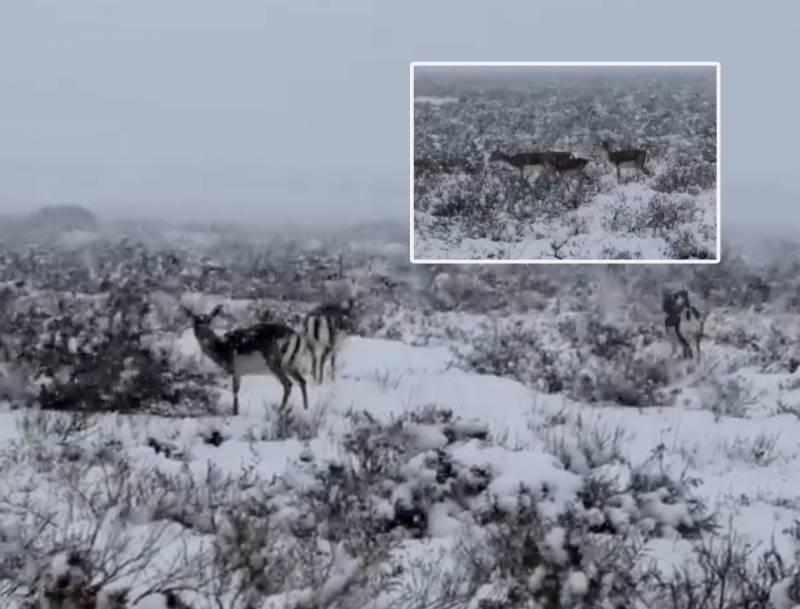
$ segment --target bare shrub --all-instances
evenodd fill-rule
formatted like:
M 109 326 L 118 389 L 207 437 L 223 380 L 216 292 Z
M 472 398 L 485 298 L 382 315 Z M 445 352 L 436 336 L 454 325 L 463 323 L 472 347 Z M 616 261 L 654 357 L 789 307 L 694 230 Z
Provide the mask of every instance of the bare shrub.
M 657 175 L 653 187 L 656 190 L 664 193 L 685 192 L 696 194 L 703 190 L 714 188 L 716 184 L 716 163 L 699 160 L 694 160 L 684 157 L 679 157 L 667 165 L 666 169 Z
M 722 537 L 704 537 L 693 544 L 693 559 L 691 563 L 678 567 L 670 574 L 664 574 L 655 569 L 651 570 L 648 578 L 653 585 L 646 595 L 651 606 L 667 609 L 774 609 L 780 607 L 789 607 L 800 598 L 798 582 L 792 583 L 791 570 L 773 547 L 756 555 L 757 549 L 738 536 L 731 527 Z
M 754 391 L 751 382 L 741 375 L 722 377 L 712 374 L 705 381 L 701 387 L 701 407 L 712 412 L 718 422 L 724 416 L 743 418 L 747 416 L 750 407 L 757 403 L 758 397 Z
M 702 212 L 691 199 L 683 199 L 676 201 L 663 194 L 656 194 L 649 200 L 645 209 L 640 212 L 640 217 L 636 224 L 652 230 L 652 235 L 665 237 L 676 230 L 679 225 L 695 222 L 697 216 L 702 217 Z
M 636 327 L 623 327 L 591 319 L 581 328 L 568 324 L 560 328 L 561 336 L 557 335 L 545 341 L 539 332 L 533 332 L 521 322 L 506 325 L 494 324 L 484 334 L 476 335 L 469 350 L 456 350 L 455 354 L 461 366 L 480 373 L 511 377 L 550 393 L 564 392 L 573 399 L 592 402 L 613 402 L 629 406 L 648 406 L 666 403 L 668 397 L 661 392 L 669 380 L 662 361 L 642 354 L 636 336 L 640 334 Z
M 543 519 L 528 496 L 520 493 L 516 512 L 488 526 L 485 537 L 467 548 L 467 557 L 460 560 L 474 566 L 474 577 L 491 589 L 482 593 L 482 607 L 509 609 L 516 607 L 540 607 L 544 609 L 559 609 L 566 606 L 600 606 L 619 607 L 635 596 L 638 583 L 635 565 L 640 549 L 633 539 L 621 536 L 615 538 L 591 533 L 585 521 L 574 512 L 567 513 L 554 522 Z
M 638 223 L 640 220 L 628 204 L 625 198 L 624 192 L 619 194 L 620 201 L 616 203 L 606 205 L 603 216 L 601 218 L 601 224 L 604 230 L 616 233 L 620 232 L 637 233 L 641 228 Z
M 731 441 L 725 443 L 724 450 L 729 459 L 741 461 L 762 467 L 770 465 L 776 459 L 775 450 L 779 437 L 777 434 L 770 434 L 760 433 L 753 438 L 744 438 L 737 436 Z
M 698 243 L 698 239 L 696 233 L 687 229 L 680 229 L 675 232 L 664 235 L 667 242 L 667 250 L 665 254 L 668 258 L 677 260 L 690 259 L 711 259 L 715 258 L 714 253 Z

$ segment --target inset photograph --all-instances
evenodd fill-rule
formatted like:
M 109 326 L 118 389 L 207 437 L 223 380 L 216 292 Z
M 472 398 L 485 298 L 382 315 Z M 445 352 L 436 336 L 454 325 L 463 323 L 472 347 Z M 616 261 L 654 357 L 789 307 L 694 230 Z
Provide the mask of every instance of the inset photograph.
M 465 63 L 415 62 L 411 64 L 411 261 L 415 263 L 626 263 L 716 263 L 720 260 L 719 62 L 512 63 Z

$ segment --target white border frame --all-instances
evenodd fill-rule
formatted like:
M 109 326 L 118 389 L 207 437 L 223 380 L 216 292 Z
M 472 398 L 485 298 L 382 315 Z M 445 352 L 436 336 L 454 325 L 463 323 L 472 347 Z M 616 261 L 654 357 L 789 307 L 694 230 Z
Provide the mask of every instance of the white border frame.
M 411 61 L 410 66 L 410 100 L 409 120 L 410 124 L 409 179 L 410 190 L 409 195 L 410 210 L 409 227 L 410 263 L 415 264 L 719 264 L 721 257 L 721 91 L 721 62 L 649 62 L 645 61 L 589 62 L 524 62 L 514 61 L 502 62 L 490 61 L 480 62 L 458 61 Z M 711 260 L 679 260 L 667 259 L 645 260 L 622 260 L 544 259 L 540 260 L 452 259 L 416 259 L 414 247 L 414 76 L 416 66 L 425 67 L 505 67 L 511 66 L 532 67 L 583 66 L 610 67 L 631 66 L 654 67 L 685 67 L 690 66 L 715 68 L 716 88 L 716 129 L 717 133 L 716 150 L 716 258 Z

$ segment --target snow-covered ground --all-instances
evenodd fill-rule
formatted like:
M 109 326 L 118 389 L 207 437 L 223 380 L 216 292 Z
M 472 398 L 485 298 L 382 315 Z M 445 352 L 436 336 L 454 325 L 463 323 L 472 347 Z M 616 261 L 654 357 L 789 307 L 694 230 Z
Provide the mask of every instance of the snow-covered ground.
M 698 397 L 690 391 L 675 406 L 646 408 L 602 407 L 572 402 L 559 395 L 540 394 L 510 379 L 461 371 L 455 368 L 449 345 L 413 346 L 395 341 L 353 337 L 342 350 L 338 380 L 310 388 L 310 410 L 304 413 L 297 392 L 292 399 L 294 415 L 316 426 L 316 433 L 307 439 L 269 437 L 282 388 L 270 377 L 246 377 L 241 391 L 241 416 L 170 418 L 140 415 L 100 415 L 74 437 L 41 419 L 59 415 L 18 410 L 0 412 L 0 450 L 3 466 L 0 494 L 3 498 L 4 543 L 13 543 L 12 522 L 31 522 L 32 515 L 12 509 L 35 505 L 57 523 L 62 541 L 83 534 L 94 518 L 103 518 L 98 547 L 125 534 L 141 540 L 157 533 L 175 540 L 159 548 L 159 559 L 147 568 L 159 569 L 182 548 L 202 546 L 207 537 L 198 526 L 181 529 L 174 521 L 165 532 L 155 515 L 163 499 L 144 493 L 133 501 L 142 513 L 104 515 L 101 509 L 115 505 L 115 468 L 124 461 L 135 477 L 173 476 L 200 489 L 212 478 L 239 477 L 245 472 L 265 478 L 279 476 L 300 487 L 306 483 L 311 468 L 340 457 L 343 434 L 350 428 L 348 413 L 366 411 L 384 424 L 433 406 L 451 411 L 463 425 L 488 429 L 488 439 L 470 438 L 449 442 L 435 426 L 421 424 L 405 428 L 426 449 L 446 449 L 459 467 L 489 469 L 492 479 L 485 493 L 500 504 L 513 503 L 520 487 L 534 493 L 545 516 L 555 517 L 578 500 L 583 477 L 595 468 L 606 476 L 629 477 L 636 466 L 655 462 L 671 475 L 700 479 L 694 495 L 717 513 L 719 525 L 734 528 L 748 543 L 767 548 L 772 542 L 788 561 L 792 555 L 792 525 L 800 516 L 800 464 L 798 460 L 799 417 L 773 414 L 779 384 L 792 375 L 745 373 L 759 392 L 758 402 L 742 417 L 717 416 L 698 407 Z M 396 557 L 407 569 L 455 544 L 477 525 L 473 513 L 447 500 L 431 506 L 424 539 L 407 539 Z M 666 524 L 665 532 L 649 541 L 643 556 L 663 566 L 683 564 L 690 543 L 674 529 L 691 518 L 684 505 L 671 505 L 654 492 L 639 503 L 637 516 Z M 599 465 L 584 458 L 586 445 L 613 436 L 614 457 Z M 148 574 L 124 572 L 112 580 L 115 586 L 131 585 L 134 591 L 147 590 Z M 91 480 L 103 483 L 91 487 L 90 510 L 82 509 L 67 491 Z M 198 358 L 201 353 L 190 331 L 175 344 L 179 358 Z M 406 464 L 407 478 L 425 475 L 425 466 L 413 459 Z M 153 595 L 140 598 L 137 609 L 167 606 Z M 219 446 L 207 440 L 215 431 L 223 438 Z M 291 606 L 283 596 L 270 607 Z M 224 393 L 222 408 L 229 408 L 230 398 Z M 69 459 L 70 450 L 86 453 Z M 60 455 L 49 465 L 47 456 Z M 101 456 L 103 448 L 115 454 Z
M 619 259 L 642 260 L 667 260 L 676 258 L 670 239 L 682 231 L 694 236 L 699 250 L 716 256 L 716 228 L 717 207 L 716 192 L 713 188 L 693 195 L 665 195 L 653 189 L 653 177 L 617 184 L 612 166 L 597 158 L 593 169 L 600 177 L 600 191 L 575 209 L 566 209 L 558 214 L 531 214 L 531 219 L 521 220 L 498 206 L 492 221 L 497 227 L 488 237 L 474 237 L 463 227 L 468 220 L 458 217 L 437 217 L 436 212 L 415 210 L 414 221 L 414 251 L 416 259 L 441 260 L 600 260 Z M 675 206 L 687 220 L 667 226 L 659 225 L 659 211 L 653 201 L 664 201 L 666 206 Z M 518 205 L 534 207 L 532 202 L 523 198 Z M 448 205 L 447 195 L 443 195 L 439 205 Z M 516 176 L 509 170 L 507 177 L 513 180 Z M 462 196 L 454 192 L 453 197 Z

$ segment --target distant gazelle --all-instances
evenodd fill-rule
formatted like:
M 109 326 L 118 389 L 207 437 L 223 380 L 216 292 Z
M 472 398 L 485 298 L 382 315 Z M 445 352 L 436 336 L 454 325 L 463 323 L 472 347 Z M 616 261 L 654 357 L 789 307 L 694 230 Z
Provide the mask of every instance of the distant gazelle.
M 662 292 L 662 306 L 665 313 L 665 328 L 671 347 L 671 355 L 675 356 L 680 348 L 684 359 L 696 358 L 699 362 L 701 355 L 700 344 L 705 335 L 705 324 L 707 313 L 702 313 L 690 302 L 688 288 L 672 292 L 666 290 Z M 684 324 L 685 336 L 681 331 L 681 324 Z
M 524 178 L 526 168 L 533 167 L 546 168 L 547 164 L 557 159 L 562 160 L 572 159 L 573 155 L 569 152 L 555 152 L 551 151 L 543 152 L 533 152 L 521 153 L 514 155 L 507 155 L 498 148 L 489 156 L 489 162 L 494 162 L 498 161 L 503 162 L 520 170 L 520 176 Z
M 555 157 L 548 160 L 546 164 L 548 171 L 557 173 L 559 175 L 581 175 L 589 160 L 584 158 L 561 158 Z
M 608 159 L 611 163 L 615 165 L 618 179 L 621 180 L 620 166 L 633 167 L 640 171 L 646 175 L 651 175 L 645 164 L 647 160 L 647 151 L 640 149 L 628 149 L 613 151 L 610 148 L 610 144 L 606 139 L 602 143 L 602 148 L 606 151 Z

